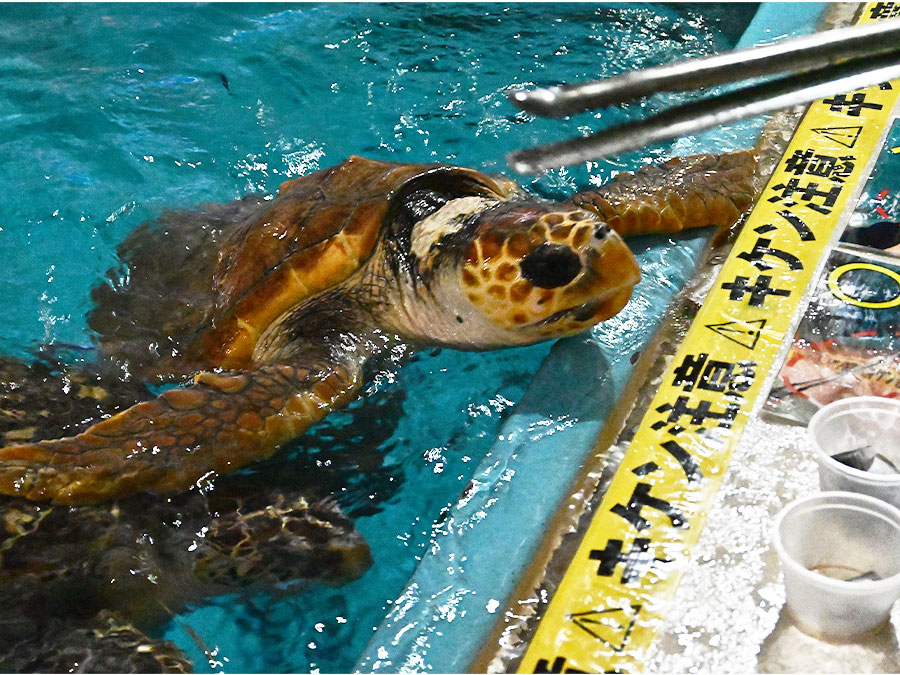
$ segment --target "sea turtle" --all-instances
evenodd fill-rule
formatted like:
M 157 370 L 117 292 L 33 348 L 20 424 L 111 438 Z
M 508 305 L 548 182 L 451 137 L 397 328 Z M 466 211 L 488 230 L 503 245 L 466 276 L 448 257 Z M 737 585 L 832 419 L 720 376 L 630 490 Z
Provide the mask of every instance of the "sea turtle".
M 265 475 L 223 477 L 212 493 L 194 489 L 168 498 L 145 493 L 97 505 L 62 506 L 30 501 L 21 497 L 0 496 L 0 648 L 0 672 L 190 672 L 191 664 L 174 644 L 148 637 L 144 632 L 154 630 L 186 606 L 223 593 L 269 591 L 288 592 L 301 590 L 308 579 L 335 585 L 359 578 L 372 562 L 369 547 L 335 503 L 306 485 L 286 485 Z M 8 357 L 0 357 L 0 434 L 14 434 L 24 428 L 40 436 L 83 425 L 84 417 L 128 406 L 145 393 L 140 383 L 120 383 L 114 388 L 100 377 L 40 361 L 30 368 Z
M 354 156 L 339 165 L 284 182 L 274 200 L 255 196 L 189 213 L 171 214 L 135 230 L 119 251 L 127 270 L 96 290 L 89 325 L 97 332 L 100 351 L 117 361 L 125 378 L 181 385 L 93 424 L 74 436 L 8 445 L 0 450 L 0 493 L 64 504 L 94 503 L 144 492 L 175 493 L 264 457 L 355 396 L 360 386 L 362 365 L 371 354 L 388 348 L 396 340 L 476 351 L 525 344 L 580 333 L 624 308 L 641 273 L 621 235 L 733 224 L 754 200 L 755 157 L 751 150 L 721 155 L 696 155 L 646 167 L 556 204 L 534 198 L 509 179 L 455 166 L 383 162 Z
M 358 579 L 372 562 L 367 544 L 333 502 L 326 500 L 310 503 L 298 491 L 262 490 L 252 495 L 243 489 L 216 490 L 210 497 L 194 490 L 166 499 L 146 494 L 96 505 L 63 506 L 42 504 L 18 498 L 0 497 L 0 511 L 6 528 L 0 535 L 0 596 L 5 608 L 0 619 L 0 672 L 33 672 L 99 672 L 89 661 L 107 664 L 101 672 L 168 672 L 191 667 L 175 645 L 149 639 L 144 633 L 155 630 L 188 606 L 225 593 L 265 591 L 280 594 L 301 591 L 309 579 L 334 585 Z

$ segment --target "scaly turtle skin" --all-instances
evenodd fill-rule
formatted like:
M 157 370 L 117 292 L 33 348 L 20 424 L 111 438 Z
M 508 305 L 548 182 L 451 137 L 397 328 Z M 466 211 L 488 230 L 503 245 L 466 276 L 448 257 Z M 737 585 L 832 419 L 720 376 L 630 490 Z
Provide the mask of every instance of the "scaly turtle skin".
M 99 305 L 89 318 L 103 348 L 131 377 L 166 382 L 193 376 L 191 381 L 94 424 L 72 437 L 9 445 L 0 449 L 0 492 L 64 504 L 92 503 L 147 491 L 174 493 L 263 457 L 357 395 L 364 360 L 394 340 L 475 350 L 521 345 L 578 333 L 615 314 L 626 304 L 639 277 L 638 265 L 619 235 L 733 224 L 754 199 L 755 158 L 749 151 L 720 156 L 698 155 L 639 170 L 558 204 L 535 200 L 509 180 L 453 166 L 386 163 L 353 157 L 335 167 L 285 182 L 272 201 L 253 196 L 231 204 L 161 219 L 159 227 L 140 227 L 120 249 L 129 274 L 94 293 Z
M 368 545 L 332 502 L 305 498 L 299 486 L 281 487 L 269 476 L 224 477 L 211 495 L 195 489 L 169 498 L 145 494 L 100 505 L 62 506 L 30 501 L 20 497 L 0 496 L 0 644 L 0 672 L 190 672 L 190 664 L 173 644 L 148 638 L 142 631 L 153 629 L 187 606 L 213 595 L 249 589 L 300 590 L 307 579 L 335 584 L 357 579 L 372 563 Z M 0 356 L 0 435 L 30 434 L 38 437 L 83 428 L 85 417 L 128 407 L 147 394 L 142 385 L 107 381 L 103 376 L 70 372 L 63 366 L 41 361 L 31 367 Z
M 204 495 L 192 491 L 166 500 L 148 494 L 102 505 L 58 506 L 5 497 L 0 502 L 0 511 L 5 527 L 0 534 L 0 599 L 6 604 L 0 622 L 0 671 L 11 672 L 56 670 L 46 665 L 64 657 L 64 636 L 79 631 L 96 631 L 99 618 L 114 616 L 117 628 L 112 635 L 83 646 L 86 653 L 110 663 L 111 672 L 126 671 L 141 631 L 156 628 L 176 613 L 211 596 L 252 588 L 266 590 L 301 590 L 306 579 L 337 585 L 358 578 L 372 563 L 368 546 L 334 504 L 326 501 L 310 504 L 299 494 L 265 491 L 249 496 Z M 177 654 L 173 646 L 156 653 Z M 121 639 L 125 628 L 129 638 L 124 644 Z
M 0 655 L 0 665 L 4 672 L 28 673 L 194 673 L 191 663 L 172 642 L 149 638 L 113 612 L 104 611 L 82 626 L 63 623 L 31 636 Z
M 0 502 L 4 531 L 0 533 L 0 596 L 5 608 L 0 619 L 0 672 L 67 672 L 66 658 L 87 668 L 88 662 L 107 663 L 105 672 L 169 672 L 190 667 L 174 645 L 148 639 L 141 632 L 155 628 L 189 605 L 208 597 L 249 588 L 283 592 L 303 589 L 298 583 L 311 579 L 335 585 L 358 578 L 372 563 L 368 546 L 334 504 L 327 501 L 309 504 L 300 494 L 270 491 L 248 496 L 203 495 L 194 490 L 167 500 L 147 494 L 102 505 L 58 506 L 5 497 Z M 97 665 L 81 672 L 96 672 Z

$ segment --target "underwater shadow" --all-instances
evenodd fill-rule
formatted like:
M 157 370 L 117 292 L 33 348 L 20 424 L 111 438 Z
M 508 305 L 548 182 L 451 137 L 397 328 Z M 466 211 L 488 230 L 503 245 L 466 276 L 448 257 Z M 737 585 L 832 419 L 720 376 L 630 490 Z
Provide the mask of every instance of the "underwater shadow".
M 596 421 L 604 419 L 617 398 L 614 388 L 610 363 L 600 345 L 589 336 L 580 336 L 558 341 L 554 344 L 519 403 L 515 406 L 511 417 L 539 415 L 548 418 L 574 417 L 584 421 Z

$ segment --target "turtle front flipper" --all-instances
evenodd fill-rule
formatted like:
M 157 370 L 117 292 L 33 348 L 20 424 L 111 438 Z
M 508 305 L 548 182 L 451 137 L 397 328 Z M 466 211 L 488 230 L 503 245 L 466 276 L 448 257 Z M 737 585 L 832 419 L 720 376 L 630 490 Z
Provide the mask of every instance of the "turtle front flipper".
M 307 428 L 350 399 L 360 386 L 360 363 L 348 362 L 298 365 L 268 365 L 252 371 L 204 372 L 197 375 L 190 386 L 166 391 L 154 399 L 133 406 L 86 429 L 76 436 L 0 448 L 0 493 L 64 504 L 93 503 L 146 491 L 165 493 L 184 491 L 202 479 L 233 471 L 253 460 L 269 456 L 281 444 L 305 432 Z
M 756 183 L 757 163 L 753 151 L 747 150 L 723 155 L 702 154 L 673 159 L 661 165 L 646 165 L 633 174 L 624 171 L 608 184 L 574 195 L 570 201 L 574 206 L 597 213 L 614 231 L 623 236 L 656 233 L 674 233 L 682 230 L 709 226 L 730 227 L 753 205 L 757 192 Z

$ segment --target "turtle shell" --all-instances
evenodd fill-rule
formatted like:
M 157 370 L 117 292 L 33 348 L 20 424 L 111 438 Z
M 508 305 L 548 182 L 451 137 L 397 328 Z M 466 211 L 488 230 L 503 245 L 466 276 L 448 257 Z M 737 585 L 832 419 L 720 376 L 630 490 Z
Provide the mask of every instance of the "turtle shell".
M 384 231 L 397 202 L 412 192 L 429 186 L 442 187 L 464 181 L 468 188 L 501 196 L 508 192 L 506 184 L 473 170 L 441 165 L 387 163 L 353 156 L 335 167 L 285 182 L 261 218 L 236 234 L 222 250 L 214 279 L 217 308 L 215 327 L 202 337 L 206 356 L 224 367 L 248 366 L 260 335 L 285 312 L 347 279 L 371 256 L 382 236 L 396 236 L 398 231 Z
M 393 220 L 397 207 L 408 195 L 422 188 L 457 189 L 463 180 L 466 191 L 507 197 L 515 185 L 473 170 L 437 164 L 388 163 L 352 156 L 339 165 L 285 182 L 271 201 L 247 197 L 231 205 L 212 205 L 186 215 L 170 214 L 159 220 L 164 226 L 143 225 L 121 247 L 120 254 L 128 267 L 127 283 L 98 289 L 93 296 L 101 306 L 88 318 L 107 350 L 122 355 L 139 371 L 141 363 L 149 364 L 148 351 L 157 358 L 154 369 L 176 371 L 213 367 L 250 368 L 256 343 L 265 330 L 283 314 L 351 277 L 378 247 L 383 238 L 397 235 L 385 225 Z

